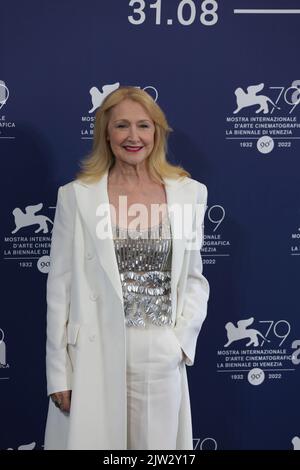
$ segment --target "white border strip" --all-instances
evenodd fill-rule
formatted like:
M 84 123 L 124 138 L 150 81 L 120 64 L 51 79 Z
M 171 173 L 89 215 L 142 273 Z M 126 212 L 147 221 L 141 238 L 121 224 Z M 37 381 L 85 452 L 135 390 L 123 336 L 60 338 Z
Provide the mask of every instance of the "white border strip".
M 300 9 L 234 9 L 234 14 L 300 14 Z

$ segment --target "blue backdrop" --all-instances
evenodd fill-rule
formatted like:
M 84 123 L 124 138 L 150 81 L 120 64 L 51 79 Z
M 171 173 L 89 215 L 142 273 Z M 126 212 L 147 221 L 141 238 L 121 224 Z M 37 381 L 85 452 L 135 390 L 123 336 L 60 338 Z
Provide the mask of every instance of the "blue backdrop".
M 300 7 L 298 0 L 112 0 L 105 2 L 98 0 L 25 0 L 1 0 L 0 29 L 1 59 L 0 66 L 0 147 L 2 166 L 1 189 L 1 255 L 2 303 L 0 322 L 0 449 L 42 448 L 47 406 L 45 375 L 45 290 L 57 188 L 74 178 L 80 160 L 91 148 L 95 109 L 112 85 L 134 85 L 146 89 L 164 109 L 173 130 L 169 143 L 169 160 L 183 165 L 194 178 L 208 185 L 209 199 L 205 222 L 205 242 L 202 250 L 205 274 L 212 286 L 208 315 L 199 338 L 195 366 L 188 369 L 192 404 L 195 449 L 300 449 L 299 373 L 300 353 L 299 279 L 300 245 L 299 165 L 300 133 L 300 80 L 298 62 Z

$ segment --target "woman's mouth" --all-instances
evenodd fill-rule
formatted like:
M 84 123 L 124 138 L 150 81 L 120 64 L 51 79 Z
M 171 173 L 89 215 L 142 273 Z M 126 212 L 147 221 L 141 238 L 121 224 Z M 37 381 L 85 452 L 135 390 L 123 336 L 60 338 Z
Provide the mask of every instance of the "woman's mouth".
M 143 148 L 143 146 L 124 146 L 124 149 L 128 152 L 137 152 Z

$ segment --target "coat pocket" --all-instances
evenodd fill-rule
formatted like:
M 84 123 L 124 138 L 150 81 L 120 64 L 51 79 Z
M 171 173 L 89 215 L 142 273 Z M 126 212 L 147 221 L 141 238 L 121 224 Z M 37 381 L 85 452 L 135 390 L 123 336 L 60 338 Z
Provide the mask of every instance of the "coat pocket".
M 80 327 L 80 325 L 75 323 L 70 322 L 67 326 L 67 344 L 76 345 L 78 338 L 79 331 Z

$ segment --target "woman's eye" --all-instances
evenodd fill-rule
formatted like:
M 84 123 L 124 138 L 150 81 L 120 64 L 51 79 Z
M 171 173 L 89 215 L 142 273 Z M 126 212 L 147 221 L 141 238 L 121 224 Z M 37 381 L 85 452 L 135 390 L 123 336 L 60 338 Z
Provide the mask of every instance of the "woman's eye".
M 127 124 L 123 124 L 119 123 L 121 124 L 116 124 L 116 128 L 119 129 L 121 129 L 129 127 Z M 139 124 L 139 128 L 145 129 L 150 128 L 150 125 L 146 123 L 142 123 L 144 124 Z

